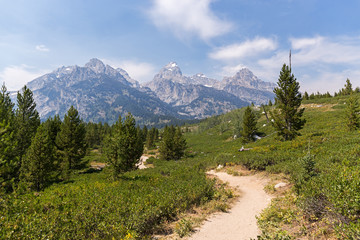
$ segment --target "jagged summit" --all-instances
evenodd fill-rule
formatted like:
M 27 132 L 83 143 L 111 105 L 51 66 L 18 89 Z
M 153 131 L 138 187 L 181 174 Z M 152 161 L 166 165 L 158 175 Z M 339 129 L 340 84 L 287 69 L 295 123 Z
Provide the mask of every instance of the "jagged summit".
M 175 77 L 181 78 L 182 77 L 182 73 L 180 67 L 174 62 L 170 62 L 161 69 L 157 75 L 155 75 L 154 79 L 172 79 Z
M 85 67 L 88 68 L 92 69 L 95 73 L 104 73 L 106 69 L 106 67 L 104 63 L 100 60 L 96 58 L 91 58 L 89 62 L 85 64 Z
M 123 116 L 130 111 L 138 120 L 144 123 L 152 119 L 157 122 L 161 119 L 177 118 L 186 119 L 203 118 L 222 113 L 244 106 L 252 102 L 256 104 L 267 103 L 269 99 L 273 99 L 272 89 L 274 84 L 261 81 L 248 69 L 242 69 L 232 77 L 226 77 L 220 82 L 206 76 L 202 73 L 198 73 L 192 76 L 184 76 L 177 62 L 170 62 L 160 69 L 159 73 L 155 75 L 152 81 L 141 85 L 128 74 L 125 69 L 117 68 L 117 69 L 105 64 L 97 58 L 93 58 L 83 66 L 63 66 L 28 83 L 28 87 L 33 91 L 39 113 L 43 119 L 56 114 L 64 115 L 69 106 L 74 105 L 78 110 L 82 118 L 87 121 L 115 122 L 119 115 Z
M 268 82 L 264 82 L 254 75 L 252 71 L 251 71 L 247 68 L 243 68 L 237 72 L 233 77 L 224 77 L 223 82 L 222 80 L 221 85 L 224 89 L 225 86 L 231 85 L 235 85 L 252 89 L 254 89 L 273 92 L 272 91 L 273 89 L 276 85 L 273 83 Z
M 172 62 L 168 63 L 165 67 L 166 68 L 170 69 L 169 70 L 173 68 L 178 68 L 178 66 L 176 62 Z

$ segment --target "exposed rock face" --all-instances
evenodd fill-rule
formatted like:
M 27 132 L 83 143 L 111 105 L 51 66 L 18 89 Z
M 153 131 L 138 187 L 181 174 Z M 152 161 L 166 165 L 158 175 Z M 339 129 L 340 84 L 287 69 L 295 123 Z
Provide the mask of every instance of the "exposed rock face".
M 274 98 L 273 88 L 277 85 L 269 82 L 265 82 L 259 79 L 248 69 L 244 68 L 238 72 L 232 77 L 225 77 L 221 83 L 217 87 L 223 90 L 236 96 L 241 99 L 250 103 L 252 102 L 256 104 L 267 104 L 269 100 Z
M 209 78 L 202 74 L 197 74 L 191 77 L 183 76 L 181 71 L 176 63 L 172 62 L 162 68 L 150 83 L 143 84 L 150 88 L 161 100 L 169 104 L 177 109 L 179 114 L 199 118 L 207 117 L 216 114 L 221 114 L 236 108 L 245 106 L 251 103 L 259 104 L 268 103 L 269 99 L 273 99 L 274 95 L 272 91 L 274 84 L 261 81 L 249 69 L 243 69 L 237 73 L 234 77 L 225 77 L 222 82 Z
M 259 90 L 272 92 L 276 84 L 268 82 L 265 82 L 257 78 L 249 69 L 245 68 L 244 68 L 239 71 L 232 77 L 224 77 L 223 81 L 221 82 L 221 86 L 235 85 L 245 87 L 247 88 Z
M 115 69 L 97 59 L 92 59 L 83 67 L 76 66 L 62 67 L 57 69 L 28 83 L 28 87 L 33 91 L 38 110 L 42 119 L 58 114 L 63 117 L 71 105 L 77 108 L 84 121 L 99 121 L 112 123 L 116 121 L 118 117 L 130 112 L 134 115 L 139 124 L 147 124 L 168 123 L 175 119 L 197 119 L 227 112 L 231 110 L 245 106 L 252 102 L 256 104 L 265 103 L 274 96 L 272 92 L 274 84 L 261 81 L 247 69 L 243 69 L 232 77 L 225 77 L 222 82 L 207 77 L 203 74 L 199 74 L 189 77 L 183 75 L 178 65 L 174 62 L 169 63 L 157 73 L 152 81 L 142 85 L 130 77 L 126 71 L 120 68 Z
M 45 75 L 34 80 L 27 85 L 33 91 L 38 110 L 42 119 L 59 114 L 62 118 L 72 104 L 77 108 L 83 120 L 96 122 L 100 121 L 114 123 L 119 116 L 125 116 L 126 113 L 131 112 L 140 123 L 150 122 L 154 119 L 158 119 L 159 115 L 164 116 L 181 117 L 167 104 L 163 102 L 158 98 L 148 89 L 140 90 L 140 84 L 135 81 L 131 82 L 127 81 L 128 74 L 123 75 L 125 70 L 120 71 L 103 64 L 99 59 L 92 59 L 84 67 L 74 66 L 60 68 L 51 73 Z
M 173 62 L 171 62 L 163 68 L 160 71 L 151 82 L 146 83 L 145 86 L 150 88 L 163 101 L 169 104 L 177 110 L 180 115 L 185 116 L 189 116 L 193 118 L 203 118 L 227 112 L 236 108 L 242 107 L 247 105 L 247 103 L 232 95 L 224 91 L 210 87 L 208 84 L 215 85 L 216 81 L 205 77 L 204 75 L 195 75 L 195 77 L 189 77 L 183 76 L 181 71 L 177 64 Z

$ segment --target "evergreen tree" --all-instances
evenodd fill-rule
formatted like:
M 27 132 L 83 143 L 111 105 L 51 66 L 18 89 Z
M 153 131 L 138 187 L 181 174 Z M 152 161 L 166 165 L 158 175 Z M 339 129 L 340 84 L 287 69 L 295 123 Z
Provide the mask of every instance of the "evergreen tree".
M 270 101 L 269 99 L 268 106 L 272 106 L 273 104 L 271 100 Z
M 56 146 L 56 139 L 57 135 L 60 131 L 62 122 L 61 121 L 59 115 L 55 115 L 52 119 L 52 117 L 49 117 L 45 122 L 45 127 L 46 127 L 53 145 Z
M 360 110 L 359 107 L 358 100 L 353 96 L 351 96 L 347 101 L 346 111 L 347 121 L 347 125 L 349 130 L 352 131 L 357 130 L 360 126 L 360 122 L 358 114 Z
M 136 126 L 138 127 L 135 129 L 137 129 L 137 133 L 138 137 L 139 137 L 143 140 L 144 139 L 143 134 L 143 132 L 140 126 Z
M 160 159 L 165 160 L 177 160 L 181 158 L 184 154 L 184 152 L 186 148 L 186 141 L 183 136 L 180 127 L 176 128 L 173 126 L 167 127 L 169 126 L 165 126 L 162 136 L 162 140 L 161 140 L 159 149 L 160 155 Z
M 307 92 L 305 91 L 303 98 L 305 100 L 309 100 L 309 96 Z
M 177 160 L 184 156 L 186 147 L 187 145 L 185 138 L 184 138 L 180 127 L 177 127 L 175 131 L 174 138 L 174 159 Z
M 158 141 L 159 137 L 159 130 L 156 128 L 154 128 L 154 143 Z
M 64 120 L 60 128 L 60 131 L 57 135 L 56 140 L 56 144 L 58 148 L 60 155 L 61 159 L 60 159 L 63 176 L 66 180 L 69 176 L 70 170 L 78 168 L 80 166 L 81 160 L 85 155 L 86 151 L 85 130 L 84 124 L 80 118 L 76 109 L 72 106 L 71 106 L 64 118 Z
M 51 137 L 50 129 L 43 123 L 37 130 L 36 134 L 25 156 L 21 167 L 21 171 L 20 180 L 28 187 L 33 190 L 39 191 L 44 189 L 46 185 L 50 180 L 52 169 L 53 171 L 54 153 L 54 146 Z
M 86 132 L 85 139 L 88 147 L 93 148 L 94 148 L 100 145 L 100 140 L 101 136 L 99 132 L 99 128 L 98 124 L 89 122 L 85 126 Z
M 33 92 L 25 86 L 22 89 L 22 93 L 18 92 L 17 95 L 17 109 L 15 114 L 16 134 L 16 138 L 18 143 L 17 148 L 17 153 L 21 160 L 26 151 L 31 144 L 31 139 L 35 134 L 37 129 L 40 124 L 40 120 L 39 115 L 36 109 L 36 104 L 33 98 Z M 20 164 L 18 167 L 20 168 Z
M 289 68 L 286 64 L 284 64 L 280 73 L 278 81 L 278 86 L 274 90 L 276 97 L 277 105 L 275 110 L 271 112 L 271 115 L 274 120 L 273 123 L 274 128 L 277 130 L 279 136 L 283 137 L 284 140 L 291 140 L 296 137 L 300 133 L 298 131 L 303 128 L 306 121 L 305 119 L 301 119 L 305 108 L 299 109 L 302 99 L 301 93 L 299 91 L 300 86 L 296 79 Z
M 20 165 L 20 161 L 18 156 L 16 153 L 17 142 L 15 136 L 14 118 L 14 114 L 13 109 L 14 105 L 11 101 L 9 93 L 3 83 L 0 93 L 0 189 L 5 191 L 10 192 L 13 188 L 18 178 L 18 169 Z
M 164 130 L 162 134 L 162 137 L 159 148 L 160 155 L 160 159 L 163 160 L 170 160 L 175 158 L 174 149 L 174 139 L 175 129 L 172 125 L 171 127 L 165 126 Z
M 345 87 L 342 92 L 343 92 L 343 95 L 349 95 L 353 93 L 352 85 L 349 79 L 347 79 L 346 82 L 345 86 L 344 84 Z
M 257 120 L 255 115 L 251 108 L 248 106 L 245 110 L 245 111 L 242 124 L 242 137 L 244 142 L 245 142 L 253 141 L 254 139 L 253 138 L 257 130 L 256 124 L 257 126 Z
M 148 150 L 154 148 L 154 144 L 155 130 L 154 132 L 155 128 L 152 128 L 152 130 L 151 128 L 149 132 L 148 130 L 146 141 L 146 147 Z
M 11 122 L 11 125 L 14 117 L 13 106 L 14 108 L 14 103 L 11 102 L 11 98 L 10 97 L 9 92 L 7 92 L 7 87 L 6 89 L 5 84 L 3 84 L 0 91 L 0 122 L 3 122 L 5 119 L 5 124 Z
M 10 125 L 10 121 L 7 125 L 4 119 L 0 124 L 0 195 L 2 191 L 8 192 L 12 191 L 16 183 L 18 178 L 19 158 L 18 156 L 14 155 L 16 148 L 17 143 L 14 134 L 14 132 Z
M 144 126 L 143 129 L 143 133 L 142 134 L 143 138 L 143 142 L 146 142 L 148 133 L 148 130 L 146 126 Z
M 106 142 L 105 152 L 107 157 L 108 162 L 112 170 L 114 181 L 119 174 L 136 169 L 143 152 L 143 141 L 142 137 L 138 135 L 138 131 L 137 131 L 134 117 L 130 114 L 128 114 L 125 119 L 124 124 L 120 116 L 114 127 L 113 132 L 108 138 Z

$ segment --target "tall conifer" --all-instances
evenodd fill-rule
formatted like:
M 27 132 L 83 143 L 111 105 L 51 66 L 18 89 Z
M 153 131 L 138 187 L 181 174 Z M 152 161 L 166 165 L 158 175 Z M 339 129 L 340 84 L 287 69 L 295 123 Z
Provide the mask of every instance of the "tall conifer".
M 13 109 L 14 105 L 11 101 L 9 94 L 6 89 L 5 84 L 3 84 L 0 93 L 0 188 L 0 192 L 3 190 L 7 192 L 11 191 L 15 185 L 17 181 L 18 177 L 18 170 L 20 165 L 20 161 L 18 156 L 16 153 L 17 143 L 15 134 L 14 119 L 14 114 Z
M 36 104 L 33 98 L 33 94 L 31 90 L 25 86 L 22 89 L 22 93 L 18 92 L 17 95 L 17 107 L 15 115 L 16 133 L 17 143 L 18 141 L 17 153 L 21 160 L 26 151 L 31 144 L 31 139 L 35 134 L 37 129 L 40 124 L 40 118 L 38 113 L 36 109 Z
M 254 141 L 254 136 L 257 130 L 257 120 L 255 115 L 251 108 L 248 106 L 245 110 L 242 125 L 242 138 L 244 142 Z
M 304 127 L 306 120 L 301 118 L 305 108 L 299 109 L 301 104 L 302 98 L 301 94 L 299 91 L 300 86 L 293 74 L 291 72 L 290 68 L 284 64 L 280 73 L 280 75 L 277 84 L 279 85 L 274 89 L 276 105 L 276 109 L 270 113 L 274 120 L 273 123 L 274 128 L 277 130 L 279 136 L 280 136 L 285 140 L 291 140 L 296 137 L 300 133 L 298 131 Z
M 112 170 L 113 178 L 116 179 L 119 174 L 136 169 L 142 155 L 143 151 L 143 138 L 138 134 L 134 117 L 130 114 L 128 114 L 123 123 L 120 116 L 118 120 L 115 124 L 112 134 L 106 140 L 105 153 L 107 157 L 108 162 Z
M 359 107 L 358 101 L 354 96 L 350 96 L 347 101 L 346 111 L 347 123 L 348 129 L 351 131 L 357 130 L 360 126 L 360 120 L 358 114 L 360 110 Z
M 64 178 L 68 178 L 71 169 L 76 169 L 80 164 L 81 160 L 85 155 L 86 151 L 85 132 L 85 126 L 78 114 L 78 112 L 72 105 L 68 111 L 64 118 L 64 120 L 60 127 L 60 131 L 57 135 L 56 140 L 56 144 L 60 154 L 61 158 L 61 165 L 62 171 Z
M 43 123 L 37 130 L 36 134 L 23 160 L 21 168 L 21 181 L 27 185 L 30 189 L 34 190 L 39 191 L 44 189 L 46 185 L 50 180 L 51 173 L 53 169 L 54 155 L 54 146 L 51 137 L 50 129 Z
M 18 170 L 20 165 L 19 162 L 19 157 L 14 154 L 16 147 L 17 143 L 14 134 L 9 122 L 7 125 L 5 120 L 0 123 L 0 193 L 3 191 L 8 192 L 12 191 L 16 184 L 18 179 Z
M 169 126 L 165 126 L 162 136 L 162 140 L 161 140 L 159 149 L 160 155 L 160 159 L 165 160 L 177 160 L 181 158 L 184 154 L 186 147 L 186 141 L 183 136 L 180 127 L 176 128 L 173 126 L 167 127 Z

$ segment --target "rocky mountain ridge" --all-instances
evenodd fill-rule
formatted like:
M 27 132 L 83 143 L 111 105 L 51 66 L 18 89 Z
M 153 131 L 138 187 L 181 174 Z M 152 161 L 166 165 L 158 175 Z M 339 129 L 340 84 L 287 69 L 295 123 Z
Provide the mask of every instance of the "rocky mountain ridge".
M 84 121 L 99 121 L 113 123 L 120 116 L 125 116 L 126 113 L 131 112 L 139 123 L 148 125 L 162 123 L 169 123 L 177 119 L 199 119 L 226 112 L 247 105 L 251 102 L 258 103 L 266 102 L 273 97 L 269 91 L 271 85 L 258 79 L 248 70 L 242 70 L 232 78 L 225 78 L 222 82 L 209 78 L 200 73 L 189 77 L 183 75 L 180 68 L 175 62 L 171 62 L 162 68 L 152 81 L 142 84 L 131 78 L 125 70 L 120 68 L 114 68 L 97 59 L 92 59 L 82 67 L 76 66 L 61 67 L 28 83 L 28 87 L 33 91 L 38 110 L 42 119 L 58 114 L 63 117 L 69 107 L 74 104 Z M 236 92 L 240 87 L 243 92 L 240 97 Z

